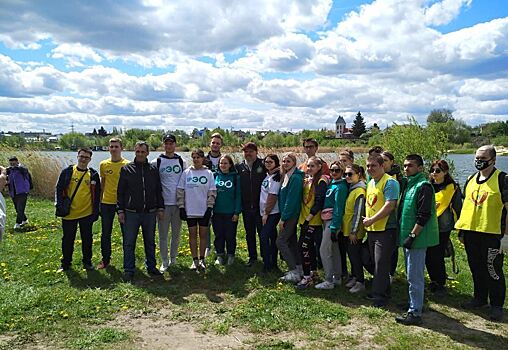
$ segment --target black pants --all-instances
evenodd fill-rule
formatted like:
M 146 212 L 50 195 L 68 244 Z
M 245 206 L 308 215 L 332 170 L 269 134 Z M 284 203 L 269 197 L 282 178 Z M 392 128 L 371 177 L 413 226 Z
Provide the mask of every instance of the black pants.
M 374 298 L 379 301 L 385 301 L 389 295 L 390 291 L 390 263 L 392 254 L 395 246 L 394 233 L 397 230 L 391 229 L 386 229 L 388 230 L 375 232 L 372 231 L 368 232 L 368 241 L 370 253 L 374 266 L 374 276 L 372 284 L 372 294 Z
M 260 216 L 259 209 L 255 210 L 244 210 L 242 214 L 243 214 L 243 219 L 244 227 L 246 232 L 247 250 L 248 248 L 249 259 L 256 260 L 257 258 L 257 249 L 256 230 L 258 235 L 262 234 L 261 233 L 262 227 L 262 217 Z M 261 246 L 261 256 L 263 256 L 263 250 Z
M 101 236 L 101 246 L 102 262 L 109 263 L 111 259 L 111 242 L 112 230 L 115 216 L 116 212 L 116 204 L 105 204 L 101 203 L 101 225 L 102 229 Z M 123 224 L 120 224 L 121 230 L 123 234 Z
M 439 232 L 439 244 L 435 246 L 427 248 L 425 264 L 431 281 L 443 287 L 445 286 L 447 277 L 445 263 L 445 258 L 444 256 L 450 235 L 450 231 L 444 232 Z
M 91 264 L 93 238 L 92 233 L 93 221 L 91 215 L 83 218 L 72 220 L 62 220 L 63 237 L 62 238 L 62 254 L 61 265 L 64 267 L 68 267 L 71 265 L 74 246 L 78 224 L 79 224 L 80 233 L 82 244 L 82 260 L 83 264 Z
M 348 237 L 343 237 L 347 239 L 347 254 L 349 258 L 351 265 L 351 273 L 352 277 L 355 277 L 358 282 L 364 283 L 364 273 L 362 259 L 362 247 L 361 240 L 358 240 L 356 244 L 352 244 Z
M 214 244 L 215 249 L 217 255 L 221 256 L 225 255 L 227 249 L 227 255 L 234 256 L 235 254 L 237 242 L 236 243 L 237 226 L 238 222 L 233 222 L 232 220 L 233 214 L 220 214 L 214 213 L 212 219 L 213 230 L 215 235 Z
M 14 206 L 16 213 L 16 222 L 17 224 L 21 224 L 22 222 L 27 220 L 27 218 L 25 214 L 25 210 L 28 196 L 27 192 L 23 194 L 18 194 L 16 195 L 12 198 Z
M 501 235 L 490 234 L 470 231 L 464 231 L 464 243 L 470 269 L 472 274 L 474 287 L 474 297 L 478 302 L 487 303 L 490 298 L 490 306 L 502 307 L 506 296 L 506 287 L 505 278 L 503 272 L 503 261 L 504 255 L 499 251 Z
M 323 229 L 321 224 L 317 226 L 309 226 L 309 230 L 301 231 L 300 236 L 299 243 L 299 247 L 302 259 L 302 263 L 303 271 L 305 276 L 310 276 L 310 271 L 316 271 L 318 266 L 318 262 L 317 257 L 318 255 L 316 247 L 319 249 L 322 238 L 322 233 Z
M 342 272 L 341 276 L 345 277 L 349 276 L 349 274 L 347 264 L 347 255 L 348 249 L 349 239 L 346 235 L 345 237 L 341 231 L 338 238 L 338 242 L 341 258 L 341 266 Z M 351 261 L 351 256 L 350 259 Z

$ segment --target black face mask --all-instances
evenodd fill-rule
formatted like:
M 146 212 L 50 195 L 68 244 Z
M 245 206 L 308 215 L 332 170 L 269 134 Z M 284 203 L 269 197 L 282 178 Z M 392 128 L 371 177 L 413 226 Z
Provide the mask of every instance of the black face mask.
M 489 162 L 493 159 L 492 158 L 488 160 L 475 159 L 475 168 L 480 171 L 485 169 L 490 166 Z

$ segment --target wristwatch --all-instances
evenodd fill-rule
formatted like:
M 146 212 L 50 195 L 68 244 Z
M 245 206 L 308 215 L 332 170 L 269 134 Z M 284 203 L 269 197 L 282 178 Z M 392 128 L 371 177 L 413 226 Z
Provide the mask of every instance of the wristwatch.
M 416 239 L 416 234 L 412 233 L 411 234 L 410 232 L 409 237 L 414 239 L 415 237 Z

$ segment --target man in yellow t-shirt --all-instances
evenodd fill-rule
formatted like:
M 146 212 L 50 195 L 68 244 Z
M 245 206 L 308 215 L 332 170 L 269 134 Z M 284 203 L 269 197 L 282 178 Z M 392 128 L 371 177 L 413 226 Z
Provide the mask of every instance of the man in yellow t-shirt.
M 71 198 L 71 204 L 69 214 L 62 218 L 62 227 L 63 231 L 62 244 L 62 257 L 59 272 L 65 271 L 69 269 L 71 265 L 75 239 L 78 225 L 79 224 L 82 243 L 83 267 L 87 270 L 93 270 L 92 260 L 92 249 L 93 239 L 92 232 L 93 224 L 98 218 L 99 212 L 100 190 L 100 181 L 99 174 L 93 168 L 87 168 L 92 156 L 92 151 L 87 148 L 81 148 L 78 152 L 78 161 L 77 165 L 72 165 L 62 170 L 57 183 L 56 190 L 56 206 L 61 207 L 65 198 Z
M 130 162 L 122 157 L 122 151 L 123 147 L 121 138 L 111 138 L 109 141 L 109 150 L 111 158 L 104 160 L 100 163 L 99 170 L 101 181 L 101 202 L 100 207 L 102 227 L 101 240 L 101 249 L 102 259 L 96 268 L 101 269 L 105 268 L 110 264 L 111 256 L 111 239 L 113 224 L 116 212 L 117 196 L 117 190 L 120 173 L 121 168 Z M 123 233 L 123 225 L 120 223 L 120 227 Z

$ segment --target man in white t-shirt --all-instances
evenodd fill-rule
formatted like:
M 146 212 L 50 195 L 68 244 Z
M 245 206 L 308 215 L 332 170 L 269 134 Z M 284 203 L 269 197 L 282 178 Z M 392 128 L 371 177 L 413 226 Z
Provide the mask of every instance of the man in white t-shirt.
M 162 262 L 159 270 L 163 273 L 166 271 L 169 265 L 174 265 L 177 257 L 181 231 L 181 221 L 179 213 L 179 209 L 176 202 L 176 189 L 183 171 L 187 166 L 181 156 L 175 153 L 177 143 L 175 135 L 167 134 L 163 138 L 163 144 L 165 152 L 152 161 L 158 167 L 162 188 L 162 193 L 165 207 L 163 219 L 158 221 L 160 252 Z M 170 224 L 171 225 L 170 258 L 168 262 L 168 236 Z

